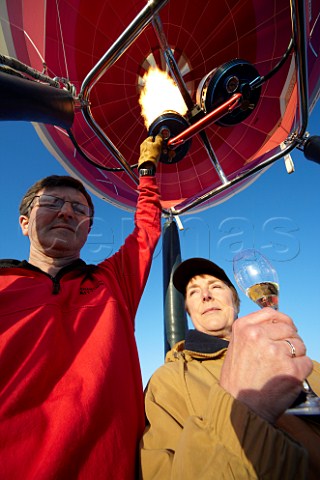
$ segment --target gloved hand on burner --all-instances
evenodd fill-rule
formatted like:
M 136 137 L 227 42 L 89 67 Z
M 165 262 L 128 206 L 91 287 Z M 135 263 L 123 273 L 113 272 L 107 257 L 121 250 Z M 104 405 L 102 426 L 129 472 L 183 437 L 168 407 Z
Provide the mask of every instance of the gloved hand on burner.
M 138 171 L 142 168 L 152 168 L 156 169 L 161 154 L 163 139 L 161 135 L 154 136 L 156 137 L 151 136 L 145 139 L 140 146 L 140 156 L 138 162 Z

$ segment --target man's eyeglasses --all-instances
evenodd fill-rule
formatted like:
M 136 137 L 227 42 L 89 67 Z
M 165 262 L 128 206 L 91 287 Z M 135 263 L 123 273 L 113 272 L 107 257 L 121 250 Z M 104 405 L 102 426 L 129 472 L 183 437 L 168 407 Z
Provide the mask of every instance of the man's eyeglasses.
M 89 206 L 76 202 L 68 201 L 61 198 L 45 194 L 40 195 L 35 195 L 30 203 L 30 207 L 33 202 L 35 198 L 38 198 L 38 206 L 47 208 L 53 210 L 58 211 L 62 208 L 65 203 L 70 203 L 75 214 L 84 216 L 88 217 L 92 217 L 92 210 Z

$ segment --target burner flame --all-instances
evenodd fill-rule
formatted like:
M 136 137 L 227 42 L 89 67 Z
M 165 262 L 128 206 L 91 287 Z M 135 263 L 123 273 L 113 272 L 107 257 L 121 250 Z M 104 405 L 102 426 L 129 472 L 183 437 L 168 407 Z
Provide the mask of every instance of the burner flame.
M 174 111 L 182 115 L 185 115 L 187 111 L 187 107 L 179 90 L 179 89 L 167 72 L 165 72 L 155 67 L 151 67 L 144 75 L 142 81 L 143 85 L 144 85 L 139 98 L 139 103 L 141 107 L 141 114 L 143 117 L 146 128 L 148 129 L 152 122 L 166 111 Z

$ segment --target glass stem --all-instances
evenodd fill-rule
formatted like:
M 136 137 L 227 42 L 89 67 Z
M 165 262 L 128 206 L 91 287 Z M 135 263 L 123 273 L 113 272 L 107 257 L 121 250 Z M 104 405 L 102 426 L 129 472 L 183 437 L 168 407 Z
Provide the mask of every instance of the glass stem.
M 312 389 L 308 381 L 306 380 L 304 380 L 303 383 L 303 388 L 304 392 L 308 395 L 311 395 L 317 397 L 317 396 L 313 390 Z

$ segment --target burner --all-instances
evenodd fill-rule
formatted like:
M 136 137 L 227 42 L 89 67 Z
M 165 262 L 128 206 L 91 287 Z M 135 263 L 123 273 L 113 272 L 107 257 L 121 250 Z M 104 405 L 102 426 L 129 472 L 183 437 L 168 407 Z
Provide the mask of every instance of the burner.
M 235 93 L 241 93 L 243 97 L 240 106 L 216 122 L 219 126 L 230 126 L 235 125 L 243 121 L 252 113 L 260 98 L 261 88 L 259 87 L 253 89 L 250 85 L 253 80 L 261 78 L 256 69 L 248 62 L 244 60 L 236 59 L 228 62 L 213 70 L 202 79 L 197 90 L 197 102 L 206 113 L 209 113 L 230 98 Z
M 174 137 L 184 131 L 189 125 L 186 119 L 176 112 L 172 111 L 166 111 L 154 120 L 150 126 L 149 130 L 149 134 L 154 136 L 160 133 L 163 137 L 165 142 L 170 138 Z M 166 148 L 166 145 L 164 144 L 160 160 L 162 163 L 171 164 L 179 162 L 187 153 L 191 144 L 191 138 L 179 146 L 174 149 Z

